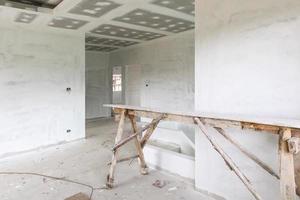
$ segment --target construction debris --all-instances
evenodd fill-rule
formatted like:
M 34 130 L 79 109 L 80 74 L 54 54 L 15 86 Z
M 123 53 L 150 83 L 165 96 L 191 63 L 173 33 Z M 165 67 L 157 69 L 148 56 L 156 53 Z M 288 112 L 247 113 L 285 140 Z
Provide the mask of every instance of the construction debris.
M 165 181 L 157 180 L 152 184 L 154 187 L 160 188 L 164 188 L 162 187 L 166 186 L 166 182 Z
M 169 192 L 174 191 L 175 191 L 179 188 L 175 187 L 170 188 L 168 190 Z

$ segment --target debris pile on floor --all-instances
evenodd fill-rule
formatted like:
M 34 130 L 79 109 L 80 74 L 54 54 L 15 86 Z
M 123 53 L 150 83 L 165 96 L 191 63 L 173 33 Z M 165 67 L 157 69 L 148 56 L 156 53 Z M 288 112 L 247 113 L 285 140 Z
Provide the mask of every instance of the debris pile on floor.
M 178 190 L 177 189 L 177 187 L 173 187 L 168 189 L 169 192 L 174 191 Z
M 164 188 L 162 187 L 166 186 L 166 182 L 165 181 L 157 180 L 152 184 L 154 187 L 160 188 Z

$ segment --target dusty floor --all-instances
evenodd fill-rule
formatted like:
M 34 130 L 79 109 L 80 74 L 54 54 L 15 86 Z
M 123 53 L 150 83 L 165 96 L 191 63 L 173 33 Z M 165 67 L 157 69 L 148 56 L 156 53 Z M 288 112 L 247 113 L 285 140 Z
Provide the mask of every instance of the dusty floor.
M 111 148 L 113 144 L 113 139 L 117 126 L 112 120 L 102 120 L 95 122 L 87 123 L 87 131 L 88 139 L 39 150 L 32 152 L 1 159 L 0 162 L 0 174 L 2 171 L 31 172 L 45 174 L 58 177 L 63 177 L 88 184 L 94 187 L 103 187 L 105 184 L 105 178 L 108 171 L 107 163 L 111 158 Z M 211 199 L 194 190 L 192 182 L 159 171 L 151 170 L 149 175 L 145 176 L 141 176 L 138 172 L 138 167 L 135 161 L 131 165 L 127 162 L 118 165 L 115 181 L 116 187 L 112 190 L 107 190 L 101 189 L 94 192 L 92 200 L 112 200 L 116 199 L 129 200 L 147 199 L 164 200 L 207 200 Z M 60 181 L 54 180 L 28 175 L 0 175 L 0 200 L 19 200 L 23 199 L 38 200 L 61 200 L 80 192 L 90 195 L 90 188 Z M 161 189 L 151 185 L 157 180 L 163 181 L 167 184 Z M 127 155 L 132 155 L 132 149 L 130 143 L 125 148 Z

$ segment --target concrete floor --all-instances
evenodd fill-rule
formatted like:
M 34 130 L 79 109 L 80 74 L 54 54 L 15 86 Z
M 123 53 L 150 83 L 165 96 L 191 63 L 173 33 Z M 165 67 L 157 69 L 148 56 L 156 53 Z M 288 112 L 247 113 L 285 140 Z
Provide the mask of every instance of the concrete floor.
M 112 146 L 115 133 L 118 125 L 110 119 L 87 123 L 87 133 L 88 139 L 46 148 L 1 159 L 0 162 L 0 172 L 7 171 L 40 173 L 58 177 L 63 177 L 88 184 L 94 187 L 103 187 L 108 169 L 107 162 L 110 161 L 112 153 L 110 149 Z M 112 200 L 116 199 L 129 200 L 147 199 L 166 200 L 207 200 L 212 198 L 195 191 L 191 181 L 162 172 L 151 170 L 149 175 L 145 176 L 141 176 L 138 172 L 138 166 L 136 161 L 130 164 L 126 162 L 118 165 L 115 178 L 116 187 L 112 190 L 107 190 L 101 189 L 95 191 L 92 199 L 97 200 L 103 200 L 107 199 Z M 90 188 L 60 181 L 52 180 L 41 177 L 37 177 L 28 175 L 0 175 L 0 200 L 18 200 L 22 199 L 39 200 L 61 200 L 80 192 L 90 195 Z M 128 144 L 123 150 L 122 156 L 133 154 L 133 144 Z M 152 185 L 156 180 L 166 181 L 166 185 L 162 188 L 157 188 Z M 127 129 L 129 128 L 127 123 Z

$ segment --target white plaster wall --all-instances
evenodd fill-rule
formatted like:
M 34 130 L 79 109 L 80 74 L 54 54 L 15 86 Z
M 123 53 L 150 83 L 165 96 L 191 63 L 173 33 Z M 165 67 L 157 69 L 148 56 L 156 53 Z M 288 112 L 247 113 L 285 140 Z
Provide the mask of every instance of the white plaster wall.
M 142 76 L 142 67 L 140 64 L 137 64 L 133 65 L 126 65 L 125 68 L 125 77 L 122 79 L 126 82 L 124 82 L 125 94 L 125 104 L 128 105 L 133 105 L 140 106 L 142 98 L 141 95 L 143 89 Z
M 111 67 L 116 66 L 122 66 L 125 78 L 125 103 L 138 106 L 167 109 L 173 111 L 187 110 L 190 111 L 194 109 L 194 31 L 188 32 L 165 38 L 131 48 L 118 51 L 110 54 L 110 63 Z M 189 155 L 194 156 L 194 151 L 193 147 L 194 139 L 194 128 L 183 124 L 171 122 L 161 122 L 153 135 L 154 139 L 174 143 L 183 138 L 182 133 L 190 138 L 180 142 L 182 152 Z M 168 157 L 160 147 L 160 151 L 147 151 L 144 155 L 148 158 L 147 162 L 160 168 L 185 177 L 194 178 L 191 174 L 194 174 L 194 166 L 191 167 L 191 162 L 185 167 L 166 165 L 164 163 L 171 163 L 170 159 L 175 162 L 181 162 L 180 154 L 172 154 L 172 158 Z M 190 141 L 190 148 L 186 147 Z
M 188 32 L 165 38 L 131 48 L 118 51 L 110 54 L 110 66 L 121 66 L 126 69 L 124 72 L 126 83 L 124 83 L 125 91 L 130 91 L 124 99 L 127 99 L 127 103 L 132 103 L 138 106 L 157 108 L 162 108 L 172 110 L 187 110 L 189 111 L 194 109 L 194 31 Z M 194 129 L 176 123 L 168 124 L 168 128 L 182 129 L 193 142 L 194 140 Z M 139 95 L 140 97 L 139 101 L 135 100 Z M 163 122 L 160 126 L 164 126 Z
M 156 130 L 155 134 L 152 135 L 151 140 L 154 141 L 158 141 L 159 143 L 174 144 L 175 144 L 180 147 L 180 153 L 193 157 L 194 157 L 194 152 L 195 150 L 194 145 L 194 141 L 191 141 L 190 138 L 187 137 L 183 130 L 177 130 L 173 128 L 168 128 L 164 127 L 164 128 L 161 127 Z
M 0 155 L 32 149 L 39 147 L 77 139 L 85 137 L 85 90 L 84 86 L 85 76 L 84 36 L 68 36 L 36 32 L 19 29 L 4 29 L 0 28 Z M 66 91 L 67 86 L 71 88 L 71 92 Z M 68 128 L 71 132 L 67 133 Z
M 133 71 L 136 71 L 137 66 L 140 67 L 140 77 L 131 78 L 130 81 L 140 84 L 138 88 L 135 84 L 128 84 L 140 89 L 141 94 L 140 105 L 146 107 L 154 107 L 158 108 L 162 107 L 166 109 L 187 110 L 194 109 L 194 32 L 189 32 L 183 34 L 151 42 L 150 43 L 131 48 L 118 51 L 110 54 L 110 66 L 127 66 L 126 72 L 129 73 L 134 74 L 134 72 L 129 72 L 132 66 Z M 150 87 L 145 87 L 147 82 Z
M 122 100 L 123 94 L 122 96 L 122 91 L 115 91 L 114 93 L 113 91 L 112 103 L 115 104 L 122 104 L 123 102 L 123 98 Z
M 110 83 L 111 76 L 111 72 L 109 66 L 109 54 L 87 51 L 86 54 L 86 118 L 91 119 L 103 117 L 109 117 L 111 114 L 111 109 L 103 107 L 103 104 L 110 104 L 111 100 L 112 89 Z
M 260 0 L 246 1 L 230 0 L 226 1 L 216 0 L 197 0 L 196 5 L 196 48 L 195 79 L 195 106 L 197 110 L 207 113 L 246 115 L 262 117 L 300 119 L 300 97 L 299 93 L 300 83 L 299 78 L 300 70 L 299 65 L 300 41 L 300 2 L 296 0 Z M 199 131 L 196 135 L 196 184 L 197 188 L 223 196 L 227 199 L 253 199 L 250 194 L 214 151 Z M 239 166 L 249 177 L 255 187 L 262 195 L 264 199 L 279 199 L 279 182 L 264 172 L 255 164 L 247 160 L 235 149 L 219 137 L 218 140 L 229 154 L 237 161 Z M 275 169 L 278 169 L 277 137 L 267 134 L 255 134 L 251 132 L 241 132 L 234 129 L 228 132 L 241 141 L 245 147 L 255 153 Z
M 150 144 L 146 145 L 144 149 L 145 159 L 148 164 L 151 167 L 159 170 L 163 170 L 173 174 L 175 174 L 188 179 L 193 180 L 195 176 L 194 172 L 195 162 L 194 157 L 189 156 L 182 154 L 177 153 L 172 151 L 156 147 L 157 146 L 149 145 Z

